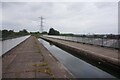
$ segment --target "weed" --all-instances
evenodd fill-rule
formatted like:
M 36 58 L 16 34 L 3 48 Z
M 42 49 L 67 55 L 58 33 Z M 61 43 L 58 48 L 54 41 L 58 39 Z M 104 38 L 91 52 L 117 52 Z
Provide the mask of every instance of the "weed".
M 45 66 L 49 65 L 47 63 L 43 62 L 39 64 L 33 64 L 33 66 L 38 67 Z

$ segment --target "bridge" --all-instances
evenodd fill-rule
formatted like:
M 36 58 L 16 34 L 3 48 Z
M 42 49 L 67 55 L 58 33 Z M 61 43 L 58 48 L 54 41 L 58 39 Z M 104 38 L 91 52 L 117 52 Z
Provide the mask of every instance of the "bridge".
M 52 79 L 57 78 L 71 78 L 74 76 L 65 68 L 64 67 L 57 59 L 56 61 L 56 58 L 50 54 L 48 50 L 37 40 L 38 39 L 32 36 L 31 36 L 24 41 L 6 53 L 2 55 L 2 76 L 3 80 L 5 78 L 54 78 Z
M 66 79 L 70 78 L 74 78 L 73 74 L 62 65 L 44 46 L 38 41 L 36 37 L 31 36 L 25 40 L 18 45 L 13 48 L 2 55 L 2 68 L 3 66 L 2 77 L 5 78 L 66 78 Z M 39 37 L 59 47 L 75 56 L 79 57 L 87 62 L 92 64 L 98 67 L 104 67 L 115 72 L 115 73 L 120 71 L 117 71 L 120 69 L 119 58 L 119 54 L 117 49 L 113 49 L 105 47 L 103 47 L 92 45 L 84 44 L 72 41 L 62 39 L 46 36 Z

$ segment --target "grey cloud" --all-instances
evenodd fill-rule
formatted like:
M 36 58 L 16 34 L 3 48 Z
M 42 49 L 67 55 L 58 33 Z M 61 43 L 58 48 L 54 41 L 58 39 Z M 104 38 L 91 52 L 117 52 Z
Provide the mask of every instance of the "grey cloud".
M 7 29 L 15 29 L 16 30 L 20 29 L 25 28 L 30 31 L 38 31 L 39 29 L 39 23 L 36 21 L 39 21 L 39 18 L 37 18 L 41 16 L 45 17 L 44 29 L 48 31 L 49 27 L 53 27 L 61 31 L 66 33 L 68 32 L 79 33 L 77 34 L 84 33 L 117 33 L 116 28 L 117 30 L 117 4 L 113 2 L 114 3 L 103 2 L 105 3 L 100 2 L 102 3 L 83 2 L 66 2 L 62 3 L 53 2 L 55 3 L 49 2 L 40 2 L 42 3 L 31 2 L 25 3 L 27 2 L 19 3 L 11 3 L 7 2 L 9 3 L 3 3 L 3 20 L 4 24 L 3 27 Z M 12 28 L 12 24 L 20 27 L 14 27 Z M 11 28 L 10 26 L 11 24 Z
M 95 2 L 97 3 L 93 3 L 99 8 L 107 8 L 114 7 L 119 3 L 115 2 Z
M 5 9 L 9 8 L 18 7 L 25 5 L 26 5 L 26 2 L 2 2 L 2 8 Z

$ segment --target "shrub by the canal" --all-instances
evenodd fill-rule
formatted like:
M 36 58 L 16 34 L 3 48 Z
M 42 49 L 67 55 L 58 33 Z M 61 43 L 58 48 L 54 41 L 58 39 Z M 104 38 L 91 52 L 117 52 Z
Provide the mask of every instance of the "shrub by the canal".
M 59 35 L 60 33 L 60 32 L 52 28 L 50 28 L 48 35 Z

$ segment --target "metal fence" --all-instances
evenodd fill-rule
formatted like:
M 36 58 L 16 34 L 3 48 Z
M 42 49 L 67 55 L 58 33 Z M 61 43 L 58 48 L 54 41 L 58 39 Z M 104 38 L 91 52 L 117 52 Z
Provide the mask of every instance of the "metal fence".
M 83 37 L 79 37 L 65 36 L 54 36 L 44 35 L 44 36 L 53 38 L 65 40 L 77 42 L 87 44 L 96 45 L 106 47 L 114 48 L 118 49 L 119 48 L 119 44 L 120 40 L 116 39 L 100 38 L 99 38 L 91 37 L 93 38 Z

